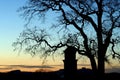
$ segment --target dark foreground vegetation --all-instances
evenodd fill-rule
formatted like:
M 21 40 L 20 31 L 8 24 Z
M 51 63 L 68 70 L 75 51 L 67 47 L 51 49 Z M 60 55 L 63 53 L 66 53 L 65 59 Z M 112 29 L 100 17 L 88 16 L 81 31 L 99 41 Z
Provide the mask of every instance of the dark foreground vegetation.
M 0 80 L 64 80 L 64 75 L 63 77 L 64 70 L 55 71 L 51 72 L 22 72 L 19 70 L 15 70 L 10 72 L 4 73 L 0 73 Z M 78 71 L 78 80 L 96 80 L 96 75 L 95 77 L 91 70 L 87 69 L 81 69 L 79 70 Z M 120 80 L 120 73 L 106 73 L 105 76 L 105 80 Z

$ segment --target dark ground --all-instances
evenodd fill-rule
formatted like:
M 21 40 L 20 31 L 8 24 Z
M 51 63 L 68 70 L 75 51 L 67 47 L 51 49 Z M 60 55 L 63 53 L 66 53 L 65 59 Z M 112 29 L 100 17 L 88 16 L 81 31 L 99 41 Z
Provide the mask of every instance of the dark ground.
M 63 78 L 64 76 L 63 75 L 64 71 L 62 70 L 51 72 L 22 72 L 18 70 L 14 70 L 16 71 L 12 71 L 7 73 L 0 73 L 0 80 L 65 80 Z M 78 80 L 96 80 L 96 75 L 95 77 L 90 69 L 81 69 L 79 70 L 78 71 Z M 106 73 L 105 76 L 105 80 L 120 80 L 120 73 Z

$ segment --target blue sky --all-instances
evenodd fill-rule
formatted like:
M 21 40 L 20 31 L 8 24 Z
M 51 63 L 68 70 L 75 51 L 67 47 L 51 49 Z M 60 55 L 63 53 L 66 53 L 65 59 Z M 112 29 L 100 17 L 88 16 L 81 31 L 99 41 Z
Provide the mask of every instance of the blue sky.
M 0 65 L 41 65 L 42 61 L 38 56 L 35 56 L 34 58 L 30 55 L 28 54 L 20 53 L 20 55 L 16 52 L 13 51 L 14 47 L 13 49 L 12 44 L 23 30 L 24 30 L 24 27 L 26 22 L 21 16 L 20 18 L 20 13 L 17 12 L 18 9 L 25 4 L 27 0 L 0 0 Z M 51 60 L 52 61 L 51 64 L 58 63 L 62 63 L 62 61 L 57 61 L 55 62 Z M 49 25 L 48 23 L 46 26 Z
M 20 18 L 20 13 L 17 12 L 18 9 L 25 4 L 27 0 L 0 0 L 0 65 L 41 65 L 42 61 L 38 56 L 35 56 L 34 58 L 30 55 L 28 54 L 20 53 L 20 55 L 16 52 L 13 51 L 14 47 L 13 49 L 12 44 L 23 30 L 24 30 L 24 27 L 26 22 L 21 16 Z M 47 60 L 52 62 L 50 63 L 52 64 L 63 64 L 63 62 L 61 58 L 62 57 L 56 56 L 57 60 L 55 61 L 54 61 L 51 59 Z M 53 20 L 52 18 L 50 21 L 46 20 L 45 25 L 41 24 L 41 28 L 42 26 L 46 26 L 47 28 L 48 24 L 50 27 L 50 23 L 55 23 L 51 21 Z M 51 18 L 55 17 L 53 15 L 55 14 L 50 14 L 54 17 L 51 17 Z M 45 64 L 45 65 L 49 65 L 49 62 Z
M 27 56 L 23 54 L 19 56 L 18 57 L 18 53 L 13 52 L 13 49 L 12 44 L 16 39 L 22 31 L 24 28 L 24 21 L 25 23 L 24 19 L 22 19 L 17 11 L 19 7 L 23 6 L 23 3 L 24 5 L 26 0 L 0 0 L 0 64 L 19 64 L 17 63 L 22 64 L 26 64 L 26 63 L 30 64 L 35 63 L 31 61 L 32 62 L 27 62 L 31 59 L 30 55 L 27 55 Z
M 5 47 L 6 49 L 8 45 L 9 47 L 9 45 L 15 38 L 15 36 L 16 38 L 21 31 L 22 31 L 23 27 L 23 21 L 20 17 L 17 11 L 17 10 L 24 2 L 21 0 L 8 0 L 10 1 L 6 0 L 0 0 L 0 35 L 1 39 L 0 40 L 0 45 L 1 43 L 0 49 L 5 50 Z
M 17 13 L 18 8 L 19 8 L 25 4 L 26 0 L 0 0 L 0 65 L 40 65 L 42 61 L 41 61 L 39 57 L 37 56 L 33 58 L 33 57 L 30 56 L 32 55 L 26 54 L 21 53 L 19 56 L 17 52 L 13 52 L 13 49 L 12 44 L 23 30 L 24 30 L 25 20 L 21 18 L 18 12 Z M 55 63 L 53 60 L 49 59 L 50 62 L 51 60 L 51 64 L 63 64 L 63 63 L 60 57 L 57 56 L 57 59 Z M 46 21 L 47 24 L 44 26 L 50 26 L 50 23 L 52 22 L 52 18 L 51 21 L 50 21 Z M 49 65 L 49 63 L 46 63 L 46 65 Z M 53 13 L 52 16 L 54 16 Z M 41 26 L 43 26 L 42 23 Z

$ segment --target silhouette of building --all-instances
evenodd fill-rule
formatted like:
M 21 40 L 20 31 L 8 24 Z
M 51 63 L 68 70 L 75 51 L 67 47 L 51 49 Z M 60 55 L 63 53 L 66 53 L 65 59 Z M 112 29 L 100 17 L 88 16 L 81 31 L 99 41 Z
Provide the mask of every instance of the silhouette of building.
M 75 80 L 76 79 L 77 67 L 76 53 L 76 49 L 74 47 L 70 46 L 69 45 L 65 51 L 64 50 L 65 55 L 65 59 L 63 60 L 64 64 L 64 76 L 65 80 Z

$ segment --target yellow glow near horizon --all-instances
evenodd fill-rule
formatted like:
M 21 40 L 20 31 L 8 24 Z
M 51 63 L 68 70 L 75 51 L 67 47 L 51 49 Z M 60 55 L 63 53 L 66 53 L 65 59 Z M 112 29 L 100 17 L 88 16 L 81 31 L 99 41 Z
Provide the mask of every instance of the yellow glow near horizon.
M 31 66 L 34 65 L 32 66 L 37 65 L 42 66 L 42 61 L 38 56 L 32 57 L 30 56 L 32 55 L 27 54 L 23 54 L 21 53 L 20 55 L 13 53 L 11 54 L 10 54 L 6 56 L 2 55 L 4 56 L 1 56 L 0 60 L 0 64 L 3 65 L 29 65 Z M 16 67 L 18 68 L 14 67 L 12 69 L 8 69 L 6 68 L 5 70 L 5 66 L 2 70 L 2 68 L 0 68 L 0 72 L 4 72 L 13 70 L 17 70 L 18 69 L 22 71 L 30 71 L 34 72 L 35 71 L 39 71 L 43 69 L 44 70 L 48 71 L 52 71 L 56 70 L 63 69 L 63 65 L 64 65 L 62 60 L 64 60 L 59 57 L 58 56 L 56 60 L 56 57 L 54 62 L 52 59 L 52 57 L 48 57 L 48 58 L 45 64 L 44 65 L 52 66 L 53 65 L 60 65 L 58 66 L 54 66 L 54 68 L 26 68 Z M 83 59 L 78 59 L 78 69 L 83 68 L 81 67 L 91 68 L 91 66 L 88 58 L 84 57 Z M 106 63 L 106 69 L 112 69 L 112 68 L 120 66 L 120 65 L 116 63 L 117 64 L 113 63 L 115 64 L 107 65 Z

